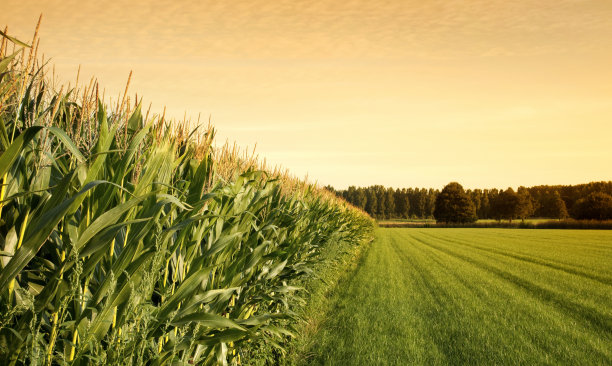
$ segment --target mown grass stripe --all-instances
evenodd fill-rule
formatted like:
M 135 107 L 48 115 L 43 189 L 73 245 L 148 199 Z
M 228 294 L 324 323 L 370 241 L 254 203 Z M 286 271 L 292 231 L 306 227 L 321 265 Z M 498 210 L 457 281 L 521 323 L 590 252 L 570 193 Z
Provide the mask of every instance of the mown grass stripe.
M 586 287 L 581 283 L 588 280 L 582 279 L 575 275 L 562 272 L 549 268 L 523 262 L 522 261 L 481 251 L 475 251 L 451 241 L 451 243 L 446 243 L 444 247 L 455 252 L 460 253 L 466 256 L 477 258 L 482 261 L 501 269 L 509 271 L 521 277 L 527 278 L 538 285 L 551 291 L 565 291 L 569 300 L 591 306 L 602 301 L 612 301 L 609 285 Z M 430 243 L 425 239 L 421 237 L 421 240 Z
M 600 294 L 605 293 L 610 286 L 594 281 L 580 281 L 581 277 L 550 269 L 543 272 L 561 275 L 563 280 L 545 288 L 537 281 L 542 266 L 509 258 L 498 253 L 485 253 L 428 235 L 451 239 L 455 234 L 462 242 L 468 235 L 455 229 L 379 229 L 375 241 L 352 281 L 332 299 L 336 304 L 320 332 L 314 336 L 316 340 L 311 350 L 317 357 L 309 359 L 309 364 L 347 364 L 356 365 L 387 364 L 394 365 L 419 364 L 609 364 L 612 360 L 610 325 L 610 303 L 605 297 L 589 294 L 587 289 Z M 496 235 L 495 231 L 474 229 L 475 245 L 486 247 Z M 588 233 L 564 233 L 570 241 L 579 236 L 588 241 Z M 576 301 L 574 291 L 584 285 L 584 301 Z M 524 236 L 504 241 L 505 246 L 519 245 L 518 240 L 527 240 Z M 595 266 L 602 269 L 609 265 L 609 258 L 603 257 Z M 574 252 L 566 248 L 565 255 L 569 261 Z M 545 277 L 542 281 L 557 282 L 554 277 Z M 533 253 L 537 252 L 537 244 L 533 244 Z M 566 280 L 574 278 L 575 286 Z M 504 247 L 491 245 L 500 251 Z
M 523 289 L 532 296 L 537 299 L 551 304 L 563 310 L 569 315 L 588 322 L 594 327 L 607 334 L 612 336 L 612 317 L 609 316 L 592 307 L 587 306 L 567 300 L 567 294 L 556 292 L 540 286 L 533 282 L 521 277 L 469 256 L 458 253 L 442 246 L 433 244 L 429 242 L 422 241 L 423 244 L 435 249 L 456 257 L 484 269 L 509 282 Z
M 592 260 L 601 258 L 602 253 L 597 253 L 593 254 L 587 245 L 589 243 L 575 243 L 570 246 L 563 246 L 563 240 L 554 242 L 546 241 L 532 241 L 528 235 L 521 235 L 511 236 L 505 235 L 504 230 L 497 230 L 492 232 L 495 235 L 489 235 L 484 237 L 475 232 L 473 236 L 469 233 L 459 232 L 455 234 L 450 238 L 445 234 L 438 232 L 424 232 L 421 234 L 431 236 L 434 238 L 444 238 L 452 243 L 470 244 L 483 242 L 485 238 L 487 246 L 519 255 L 527 255 L 531 254 L 545 260 L 576 268 L 589 269 Z M 573 254 L 571 260 L 568 260 L 567 255 L 568 251 Z M 612 252 L 607 252 L 602 255 L 612 255 Z M 570 235 L 566 240 L 568 241 L 572 239 Z M 527 242 L 529 246 L 522 244 Z
M 526 262 L 550 268 L 596 281 L 606 285 L 612 285 L 612 277 L 603 276 L 577 269 L 578 268 L 586 268 L 586 266 L 572 266 L 538 258 L 538 257 L 519 254 L 515 254 L 509 251 L 500 250 L 490 246 L 482 246 L 471 244 L 475 241 L 461 240 L 457 240 L 453 241 L 441 236 L 432 235 L 429 233 L 423 233 L 435 240 L 442 240 L 450 244 L 460 244 L 465 247 L 504 256 Z

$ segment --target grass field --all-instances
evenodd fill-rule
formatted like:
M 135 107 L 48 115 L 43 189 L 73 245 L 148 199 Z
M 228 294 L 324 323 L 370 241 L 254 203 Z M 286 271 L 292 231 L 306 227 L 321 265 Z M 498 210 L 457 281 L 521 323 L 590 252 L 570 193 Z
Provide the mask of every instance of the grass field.
M 306 364 L 365 365 L 448 364 L 562 364 L 599 365 L 612 364 L 612 231 L 479 229 L 431 229 L 378 229 L 377 239 L 363 257 L 353 276 L 340 285 L 331 298 L 330 310 L 301 357 Z

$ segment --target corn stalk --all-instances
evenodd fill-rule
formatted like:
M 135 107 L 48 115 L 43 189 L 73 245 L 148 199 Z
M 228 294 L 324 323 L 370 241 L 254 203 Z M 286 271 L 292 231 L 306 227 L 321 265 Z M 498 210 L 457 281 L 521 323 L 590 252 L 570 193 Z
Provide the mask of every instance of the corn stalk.
M 306 274 L 321 248 L 345 240 L 358 244 L 370 236 L 373 223 L 367 215 L 320 189 L 279 173 L 267 172 L 251 157 L 212 149 L 213 128 L 188 134 L 184 123 L 181 128 L 158 117 L 143 118 L 140 102 L 107 106 L 94 94 L 92 84 L 83 92 L 76 89 L 54 92 L 42 69 L 24 70 L 23 52 L 10 57 L 0 54 L 0 175 L 3 179 L 0 203 L 0 251 L 0 364 L 84 364 L 88 363 L 165 365 L 180 362 L 209 365 L 244 362 L 244 351 L 259 341 L 279 345 L 290 333 L 297 288 L 291 284 Z

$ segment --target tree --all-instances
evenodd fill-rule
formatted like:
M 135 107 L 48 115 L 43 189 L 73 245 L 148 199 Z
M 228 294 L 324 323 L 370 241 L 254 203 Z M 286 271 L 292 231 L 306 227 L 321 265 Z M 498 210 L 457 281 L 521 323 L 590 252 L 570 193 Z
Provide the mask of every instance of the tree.
M 462 186 L 456 182 L 451 182 L 445 186 L 441 192 L 437 195 L 435 203 L 434 216 L 437 221 L 447 223 L 468 223 L 475 222 L 477 218 L 475 208 L 472 201 L 465 192 Z
M 338 194 L 339 192 L 335 190 L 333 186 L 329 185 L 325 186 L 324 185 L 324 189 L 325 189 L 331 192 L 331 193 Z
M 489 217 L 490 207 L 489 198 L 489 194 L 487 189 L 486 189 L 484 190 L 483 190 L 481 202 L 480 211 L 477 212 L 479 218 L 484 219 L 488 219 Z
M 409 218 L 409 211 L 410 205 L 406 189 L 401 189 L 397 188 L 394 194 L 395 208 L 395 214 L 397 218 Z
M 440 191 L 436 190 L 430 188 L 427 193 L 427 197 L 426 202 L 424 216 L 423 218 L 432 218 L 434 215 L 435 204 L 436 198 L 439 192 Z
M 354 198 L 355 198 L 355 203 L 354 201 L 355 206 L 359 207 L 360 209 L 365 210 L 366 202 L 367 202 L 367 198 L 365 190 L 362 188 L 358 188 L 356 191 Z
M 375 216 L 378 205 L 376 194 L 374 190 L 373 190 L 371 186 L 370 188 L 366 189 L 366 197 L 367 197 L 365 206 L 365 210 L 369 215 L 373 217 Z
M 550 217 L 555 218 L 560 220 L 568 217 L 569 215 L 564 201 L 561 197 L 558 191 L 555 191 L 551 200 L 550 201 Z
M 376 195 L 377 201 L 377 205 L 375 213 L 375 217 L 381 219 L 379 218 L 384 218 L 385 215 L 387 202 L 386 201 L 386 192 L 384 187 L 380 185 L 375 185 L 377 186 L 373 186 L 375 197 Z
M 395 216 L 395 193 L 392 187 L 386 189 L 384 193 L 385 197 L 385 210 L 384 214 L 386 218 L 391 218 Z
M 492 219 L 490 218 L 497 219 L 498 219 L 497 214 L 495 211 L 496 207 L 495 206 L 495 202 L 497 198 L 501 192 L 496 188 L 493 188 L 488 191 L 488 202 L 487 218 Z
M 577 219 L 584 219 L 605 220 L 612 219 L 612 196 L 602 192 L 594 192 L 583 198 L 578 200 L 575 205 L 574 210 L 574 217 Z
M 520 200 L 519 196 L 515 193 L 513 189 L 509 187 L 508 189 L 499 193 L 495 198 L 490 201 L 491 208 L 491 212 L 492 216 L 499 220 L 504 219 L 511 221 L 515 218 L 519 217 L 520 213 Z
M 356 187 L 354 186 L 349 186 L 347 190 L 343 191 L 342 194 L 343 198 L 353 205 L 355 205 L 355 199 Z
M 527 188 L 522 186 L 518 188 L 517 193 L 519 200 L 518 217 L 522 220 L 528 217 L 532 216 L 535 210 L 534 201 L 532 197 Z
M 474 204 L 477 213 L 477 217 L 481 209 L 481 201 L 482 191 L 479 189 L 472 190 L 474 191 L 469 190 L 466 192 Z
M 415 209 L 415 213 L 418 218 L 426 218 L 427 216 L 426 210 L 427 202 L 427 190 L 424 188 L 420 189 L 416 188 L 415 191 L 415 202 L 413 206 Z

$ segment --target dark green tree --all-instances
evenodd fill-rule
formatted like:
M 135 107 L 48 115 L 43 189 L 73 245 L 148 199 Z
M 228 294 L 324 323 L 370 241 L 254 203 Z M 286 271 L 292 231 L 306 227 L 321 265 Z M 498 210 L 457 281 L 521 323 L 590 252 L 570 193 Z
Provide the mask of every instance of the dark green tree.
M 359 208 L 363 210 L 365 210 L 366 202 L 367 202 L 367 198 L 365 190 L 362 188 L 358 188 L 355 193 L 354 200 L 354 205 Z
M 565 202 L 561 197 L 558 191 L 555 191 L 551 200 L 550 201 L 550 217 L 555 218 L 560 220 L 569 217 Z
M 519 200 L 518 217 L 522 220 L 532 216 L 535 210 L 534 201 L 532 197 L 527 188 L 522 186 L 518 188 L 517 193 Z
M 474 190 L 469 190 L 466 192 L 474 204 L 477 214 L 477 216 L 481 209 L 482 199 L 482 192 L 479 188 Z
M 366 201 L 365 210 L 370 216 L 375 217 L 377 208 L 378 208 L 378 204 L 376 194 L 374 190 L 370 187 L 370 188 L 366 189 L 366 197 L 367 197 Z
M 373 187 L 377 200 L 377 207 L 375 213 L 375 217 L 379 219 L 384 218 L 385 216 L 387 202 L 386 192 L 385 188 L 381 185 L 377 185 Z
M 489 217 L 490 207 L 489 198 L 489 194 L 487 189 L 484 189 L 482 193 L 481 203 L 480 207 L 480 211 L 477 212 L 480 219 L 488 219 Z
M 493 188 L 488 191 L 489 206 L 488 207 L 488 218 L 498 219 L 497 214 L 495 211 L 496 207 L 495 206 L 495 202 L 501 191 L 496 188 Z
M 435 202 L 434 217 L 438 222 L 451 223 L 468 223 L 477 221 L 476 211 L 473 203 L 469 196 L 465 192 L 462 186 L 456 182 L 451 182 L 445 186 L 441 192 L 437 196 Z
M 420 189 L 416 188 L 418 189 L 415 189 L 415 201 L 414 205 L 415 209 L 415 213 L 418 218 L 426 218 L 427 214 L 426 210 L 427 206 L 427 189 L 424 188 Z
M 601 192 L 594 192 L 576 202 L 573 213 L 574 214 L 574 218 L 579 219 L 606 220 L 612 219 L 612 196 Z
M 384 216 L 386 218 L 391 218 L 395 217 L 395 196 L 393 188 L 390 187 L 386 189 L 384 193 L 385 197 L 385 201 Z
M 395 217 L 400 218 L 409 218 L 409 212 L 410 204 L 406 189 L 398 189 L 394 192 L 395 210 Z
M 355 205 L 355 199 L 354 195 L 355 191 L 355 187 L 353 186 L 349 186 L 347 190 L 341 191 L 336 191 L 336 194 L 339 195 L 347 201 L 352 204 Z
M 538 200 L 537 198 L 538 206 L 535 213 L 541 217 L 544 217 L 560 219 L 568 217 L 568 212 L 567 207 L 565 202 L 561 196 L 559 191 L 555 189 L 556 190 L 547 190 L 543 192 L 535 192 L 540 194 Z
M 425 206 L 425 210 L 423 218 L 433 218 L 434 216 L 435 204 L 436 198 L 440 191 L 430 188 L 427 192 L 426 202 Z
M 341 193 L 340 192 L 335 190 L 333 186 L 329 185 L 325 186 L 324 185 L 324 189 L 325 189 L 337 195 L 339 194 L 337 193 Z
M 406 191 L 407 197 L 408 195 L 409 207 L 409 216 L 407 217 L 412 218 L 417 217 L 416 210 L 416 196 L 415 189 L 409 187 Z
M 513 189 L 509 187 L 508 189 L 499 193 L 491 202 L 491 206 L 492 216 L 498 220 L 505 219 L 509 220 L 511 223 L 514 218 L 519 217 L 521 207 L 520 206 L 520 198 Z

